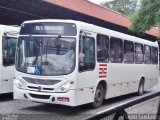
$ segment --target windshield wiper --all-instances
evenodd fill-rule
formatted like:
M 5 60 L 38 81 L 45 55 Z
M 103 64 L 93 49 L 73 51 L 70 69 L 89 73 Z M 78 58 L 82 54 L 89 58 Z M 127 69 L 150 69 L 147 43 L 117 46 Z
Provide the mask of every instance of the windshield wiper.
M 36 64 L 34 64 L 38 66 L 38 50 L 40 49 L 40 45 L 38 45 L 36 41 L 33 39 L 32 35 L 30 35 L 30 39 L 28 40 L 33 41 L 33 45 L 34 45 L 36 49 L 38 49 L 36 53 L 36 59 L 35 60 Z
M 39 48 L 39 46 L 34 39 L 31 38 L 33 38 L 32 35 L 30 35 L 30 39 L 29 40 L 33 41 L 33 45 L 34 44 L 36 48 Z
M 61 46 L 59 45 L 57 45 L 57 55 L 61 54 L 60 53 L 60 50 Z M 61 35 L 58 35 L 56 39 L 56 40 L 58 44 L 59 39 L 60 41 Z

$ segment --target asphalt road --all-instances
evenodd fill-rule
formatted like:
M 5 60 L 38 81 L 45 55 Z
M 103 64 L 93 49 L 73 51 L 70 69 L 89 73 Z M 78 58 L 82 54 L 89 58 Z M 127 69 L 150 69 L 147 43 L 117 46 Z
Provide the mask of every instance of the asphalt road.
M 107 109 L 110 109 L 115 106 L 121 104 L 125 103 L 126 101 L 133 100 L 140 96 L 135 95 L 137 94 L 132 94 L 107 100 L 105 101 L 104 102 L 103 106 L 98 109 L 92 109 L 90 106 L 90 104 L 76 107 L 72 107 L 57 105 L 48 104 L 29 102 L 31 101 L 17 100 L 13 100 L 12 94 L 8 94 L 6 95 L 0 95 L 0 119 L 5 120 L 9 120 L 11 119 L 3 119 L 1 118 L 7 117 L 12 118 L 11 120 L 76 120 L 83 119 L 87 117 L 98 113 Z M 145 95 L 149 94 L 155 91 L 160 88 L 160 87 L 156 86 L 155 89 L 148 91 L 143 95 Z

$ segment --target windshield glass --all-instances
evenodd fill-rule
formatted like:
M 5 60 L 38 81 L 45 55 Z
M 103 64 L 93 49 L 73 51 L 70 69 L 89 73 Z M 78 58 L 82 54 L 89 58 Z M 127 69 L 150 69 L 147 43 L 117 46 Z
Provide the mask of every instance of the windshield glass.
M 43 76 L 54 75 L 63 75 L 71 73 L 74 69 L 75 65 L 75 53 L 76 42 L 75 38 L 71 38 L 49 37 L 33 37 L 29 36 L 31 37 L 19 37 L 17 49 L 16 62 L 16 66 L 17 70 L 30 74 L 43 75 Z

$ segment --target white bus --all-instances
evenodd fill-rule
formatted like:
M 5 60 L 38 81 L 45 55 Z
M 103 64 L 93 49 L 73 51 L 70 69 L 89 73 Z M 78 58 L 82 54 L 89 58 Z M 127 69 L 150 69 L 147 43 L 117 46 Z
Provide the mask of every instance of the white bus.
M 14 63 L 15 57 L 16 45 L 19 31 L 19 27 L 14 26 L 0 25 L 0 59 L 1 57 L 0 62 L 0 94 L 13 92 L 13 86 L 14 70 Z
M 158 76 L 158 42 L 153 42 L 129 35 L 118 32 L 82 22 L 71 20 L 36 20 L 34 21 L 27 21 L 22 24 L 17 46 L 15 67 L 14 92 L 14 99 L 23 99 L 37 102 L 57 104 L 72 106 L 76 106 L 89 103 L 92 103 L 93 107 L 97 108 L 101 106 L 104 99 L 106 99 L 118 96 L 135 92 L 142 94 L 146 90 L 151 88 L 157 84 Z

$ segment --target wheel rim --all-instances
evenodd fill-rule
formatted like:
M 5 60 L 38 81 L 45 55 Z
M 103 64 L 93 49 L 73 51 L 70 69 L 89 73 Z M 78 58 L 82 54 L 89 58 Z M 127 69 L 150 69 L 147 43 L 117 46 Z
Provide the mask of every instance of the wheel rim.
M 98 89 L 96 91 L 95 98 L 95 102 L 98 103 L 102 101 L 103 97 L 102 91 Z

